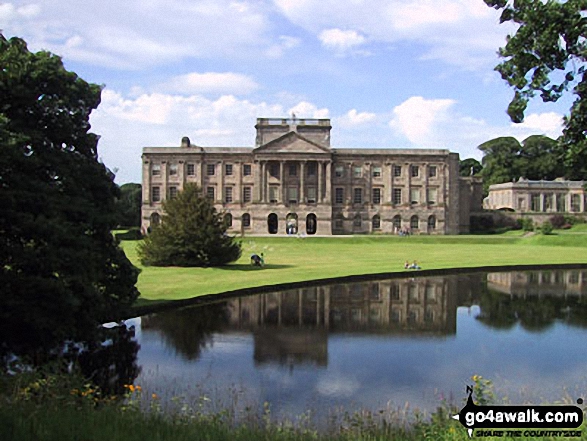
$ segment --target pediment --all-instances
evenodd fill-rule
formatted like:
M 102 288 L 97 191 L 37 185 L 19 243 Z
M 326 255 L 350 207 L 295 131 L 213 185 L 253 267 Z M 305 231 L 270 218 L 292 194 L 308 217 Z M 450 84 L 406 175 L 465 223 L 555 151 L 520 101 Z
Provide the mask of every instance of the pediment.
M 292 131 L 257 148 L 253 152 L 257 154 L 262 153 L 289 153 L 312 154 L 331 154 L 330 149 L 306 138 L 298 133 Z

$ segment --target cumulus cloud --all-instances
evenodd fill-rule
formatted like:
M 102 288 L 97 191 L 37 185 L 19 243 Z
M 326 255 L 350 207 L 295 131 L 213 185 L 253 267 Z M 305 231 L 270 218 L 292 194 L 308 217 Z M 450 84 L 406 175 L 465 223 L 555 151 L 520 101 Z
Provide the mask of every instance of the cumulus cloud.
M 338 0 L 273 0 L 280 11 L 293 23 L 318 36 L 326 29 L 356 29 L 358 39 L 364 38 L 370 42 L 370 50 L 375 43 L 418 43 L 421 59 L 437 59 L 468 70 L 478 70 L 492 67 L 496 62 L 496 50 L 505 43 L 505 36 L 515 28 L 507 24 L 499 26 L 499 13 L 489 7 L 481 0 L 391 0 L 384 2 L 377 0 L 348 1 L 342 9 Z
M 402 134 L 414 144 L 421 145 L 429 144 L 434 138 L 434 134 L 437 128 L 438 124 L 448 119 L 448 111 L 456 102 L 450 99 L 426 99 L 420 96 L 414 96 L 405 101 L 393 109 L 393 118 L 390 122 L 390 126 Z
M 329 118 L 329 110 L 326 108 L 322 108 L 320 109 L 315 105 L 306 101 L 303 101 L 290 108 L 287 113 L 291 115 L 291 114 L 295 114 L 299 118 Z
M 256 54 L 270 46 L 269 22 L 262 4 L 231 0 L 151 0 L 147 2 L 139 0 L 90 0 L 82 2 L 75 0 L 45 0 L 41 3 L 18 6 L 16 1 L 0 5 L 0 26 L 5 33 L 23 36 L 34 50 L 47 49 L 72 60 L 119 69 L 136 69 L 177 61 L 187 57 L 202 57 L 221 56 L 244 57 Z
M 370 112 L 359 112 L 355 109 L 351 109 L 351 110 L 341 117 L 336 119 L 336 124 L 346 128 L 350 128 L 359 126 L 371 123 L 377 118 L 377 114 Z
M 364 36 L 353 30 L 343 30 L 336 28 L 332 29 L 328 29 L 321 32 L 318 37 L 324 47 L 341 53 L 362 45 L 364 44 L 366 40 Z
M 523 122 L 518 124 L 512 123 L 511 126 L 516 131 L 525 133 L 529 131 L 535 133 L 544 134 L 552 138 L 556 138 L 562 134 L 563 118 L 560 114 L 553 112 L 549 112 L 540 114 L 534 113 L 526 116 Z
M 248 94 L 258 89 L 259 85 L 250 77 L 242 74 L 230 72 L 219 73 L 215 72 L 200 73 L 195 72 L 187 74 L 173 77 L 160 87 L 164 90 L 185 94 L 232 94 L 239 95 Z

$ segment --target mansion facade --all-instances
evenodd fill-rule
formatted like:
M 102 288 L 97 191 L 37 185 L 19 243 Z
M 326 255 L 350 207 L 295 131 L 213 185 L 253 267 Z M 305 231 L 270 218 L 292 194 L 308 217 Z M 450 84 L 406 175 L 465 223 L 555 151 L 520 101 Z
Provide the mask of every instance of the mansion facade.
M 469 219 L 471 211 L 481 211 L 482 193 L 481 181 L 475 177 L 459 177 L 459 155 L 444 149 L 335 149 L 330 146 L 330 119 L 259 118 L 255 127 L 257 132 L 255 147 L 202 147 L 191 145 L 189 138 L 183 138 L 181 147 L 147 147 L 143 148 L 142 207 L 142 230 L 144 234 L 154 225 L 158 224 L 163 214 L 162 202 L 177 195 L 186 183 L 194 183 L 201 187 L 204 194 L 213 200 L 218 211 L 224 212 L 231 234 L 293 234 L 314 235 L 381 233 L 394 234 L 401 232 L 416 234 L 455 234 L 469 232 Z

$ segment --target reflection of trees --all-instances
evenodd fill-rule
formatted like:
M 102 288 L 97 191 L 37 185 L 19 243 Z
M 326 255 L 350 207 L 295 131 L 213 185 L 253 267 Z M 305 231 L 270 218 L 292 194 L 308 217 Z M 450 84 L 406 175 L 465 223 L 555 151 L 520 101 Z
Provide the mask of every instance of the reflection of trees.
M 143 330 L 155 329 L 160 331 L 166 342 L 187 359 L 192 360 L 199 358 L 202 350 L 211 343 L 212 334 L 223 330 L 229 322 L 229 313 L 226 301 L 213 304 L 171 311 L 154 315 L 143 320 Z
M 481 312 L 477 319 L 488 326 L 500 329 L 509 329 L 518 323 L 525 329 L 532 332 L 542 332 L 553 325 L 555 321 L 559 320 L 574 326 L 587 327 L 587 305 L 581 302 L 581 298 L 574 297 L 548 296 L 544 295 L 538 296 L 514 296 L 501 293 L 487 288 L 481 295 L 479 303 Z
M 127 328 L 124 324 L 113 328 L 102 330 L 103 343 L 98 341 L 93 341 L 85 344 L 77 360 L 83 375 L 99 387 L 106 395 L 120 395 L 125 392 L 124 385 L 133 383 L 140 372 L 140 368 L 137 364 L 137 354 L 140 346 L 134 339 L 134 327 Z

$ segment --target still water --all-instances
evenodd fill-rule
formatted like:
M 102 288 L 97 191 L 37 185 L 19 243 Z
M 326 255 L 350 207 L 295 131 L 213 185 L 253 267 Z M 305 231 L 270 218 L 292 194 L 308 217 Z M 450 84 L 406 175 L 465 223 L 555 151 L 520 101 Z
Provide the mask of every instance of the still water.
M 587 396 L 587 271 L 555 270 L 398 279 L 348 284 L 336 284 L 256 295 L 132 319 L 127 323 L 136 326 L 136 337 L 140 346 L 137 356 L 140 373 L 136 380 L 148 394 L 157 393 L 163 402 L 174 396 L 189 401 L 203 393 L 219 406 L 244 405 L 257 406 L 268 401 L 274 417 L 293 418 L 310 409 L 321 417 L 341 407 L 350 412 L 360 409 L 377 410 L 409 404 L 411 408 L 433 411 L 443 399 L 460 405 L 473 374 L 493 380 L 498 396 L 506 397 L 513 404 Z

